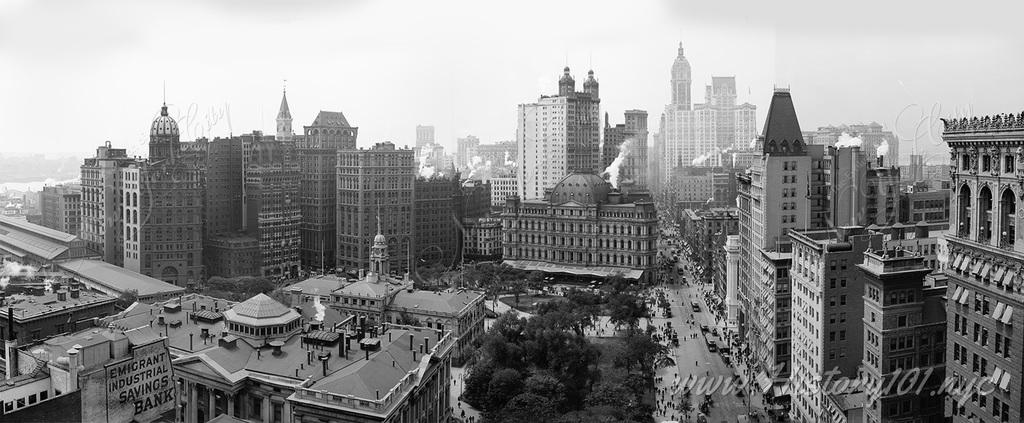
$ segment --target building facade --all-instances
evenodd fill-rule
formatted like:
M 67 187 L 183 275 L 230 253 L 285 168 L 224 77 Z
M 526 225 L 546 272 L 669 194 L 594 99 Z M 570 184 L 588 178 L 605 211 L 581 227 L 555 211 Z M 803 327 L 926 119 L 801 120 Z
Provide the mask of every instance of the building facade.
M 44 186 L 40 194 L 41 225 L 49 228 L 77 236 L 81 233 L 82 190 L 80 185 L 57 185 L 55 186 Z
M 519 268 L 555 273 L 581 274 L 607 278 L 619 273 L 628 279 L 649 282 L 655 279 L 658 229 L 657 212 L 653 202 L 646 198 L 632 198 L 612 189 L 606 181 L 592 173 L 575 173 L 562 179 L 543 200 L 521 200 L 516 197 L 507 199 L 502 216 L 504 230 L 503 257 L 505 263 Z
M 1024 324 L 1024 313 L 1014 311 L 1024 307 L 1024 285 L 1021 278 L 1024 259 L 1024 232 L 1016 230 L 1024 216 L 1018 204 L 1024 192 L 1019 182 L 1024 176 L 1024 115 L 1013 114 L 944 120 L 943 140 L 950 146 L 950 171 L 954 191 L 950 233 L 946 235 L 951 263 L 944 273 L 948 276 L 946 315 L 955 322 L 947 325 L 946 373 L 949 378 L 965 383 L 982 378 L 989 378 L 996 387 L 991 394 L 972 396 L 961 405 L 952 397 L 946 398 L 945 413 L 953 422 L 988 421 L 1021 421 L 1023 375 L 1020 357 L 1024 357 L 1024 339 L 1021 335 Z
M 256 274 L 273 277 L 298 275 L 301 264 L 300 256 L 301 240 L 300 227 L 302 222 L 300 196 L 301 181 L 302 177 L 293 142 L 287 141 L 265 140 L 254 143 L 251 147 L 251 158 L 245 170 L 244 191 L 245 195 L 244 220 L 245 232 L 257 240 L 259 253 L 258 270 Z
M 467 135 L 466 137 L 457 139 L 457 150 L 455 160 L 456 171 L 468 173 L 469 170 L 472 163 L 472 158 L 478 156 L 478 148 L 480 144 L 480 141 L 478 137 L 471 135 Z
M 539 199 L 544 197 L 545 190 L 554 186 L 564 177 L 573 172 L 599 172 L 601 159 L 600 142 L 600 108 L 599 85 L 594 76 L 593 71 L 589 71 L 583 92 L 576 92 L 575 82 L 567 66 L 559 81 L 559 95 L 541 97 L 536 103 L 520 104 L 517 113 L 516 141 L 520 163 L 518 167 L 518 196 L 523 199 Z
M 430 125 L 416 125 L 416 141 L 415 146 L 417 150 L 427 145 L 435 143 L 435 130 L 434 126 Z
M 931 271 L 924 263 L 920 255 L 899 249 L 869 250 L 863 254 L 863 263 L 857 266 L 862 273 L 865 286 L 863 300 L 864 305 L 862 378 L 869 384 L 889 388 L 880 390 L 879 397 L 864 407 L 865 423 L 877 423 L 895 421 L 918 423 L 947 421 L 943 416 L 943 396 L 935 393 L 944 380 L 947 332 L 946 325 L 945 286 L 930 284 L 926 277 Z M 893 386 L 911 369 L 919 370 L 922 380 L 917 383 L 919 392 L 903 392 Z
M 451 175 L 435 175 L 429 178 L 417 177 L 414 183 L 413 208 L 414 223 L 413 228 L 413 237 L 414 241 L 413 252 L 417 265 L 443 264 L 450 267 L 461 255 L 461 239 L 458 227 L 458 215 L 461 204 L 462 193 L 458 174 Z
M 135 158 L 129 158 L 126 149 L 114 149 L 109 140 L 96 148 L 96 155 L 82 163 L 82 238 L 91 250 L 101 255 L 104 261 L 118 265 L 124 264 L 124 224 L 121 169 L 140 160 Z
M 131 165 L 121 170 L 124 230 L 123 264 L 125 268 L 180 286 L 194 283 L 204 278 L 203 251 L 204 234 L 203 213 L 205 194 L 205 173 L 203 167 L 182 156 L 177 123 L 168 114 L 165 104 L 159 116 L 152 122 L 150 140 L 150 156 L 147 162 Z
M 337 186 L 337 254 L 335 258 L 337 267 L 353 271 L 368 268 L 370 263 L 368 255 L 379 221 L 390 251 L 391 268 L 404 273 L 409 270 L 414 244 L 414 187 L 416 175 L 415 158 L 411 149 L 397 149 L 393 143 L 377 143 L 372 148 L 341 151 L 338 155 Z
M 337 232 L 336 228 L 338 216 L 337 207 L 338 151 L 355 149 L 358 132 L 358 128 L 351 126 L 341 112 L 320 111 L 311 125 L 304 128 L 304 136 L 295 142 L 301 175 L 299 195 L 299 199 L 302 222 L 300 226 L 301 245 L 300 256 L 302 267 L 322 269 L 332 267 L 336 252 Z

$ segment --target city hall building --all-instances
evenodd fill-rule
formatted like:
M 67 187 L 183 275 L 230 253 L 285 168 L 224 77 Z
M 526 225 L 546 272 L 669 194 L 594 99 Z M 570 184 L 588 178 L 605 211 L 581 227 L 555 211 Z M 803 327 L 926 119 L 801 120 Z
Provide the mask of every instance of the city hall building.
M 546 273 L 606 278 L 618 274 L 628 279 L 643 282 L 652 281 L 656 266 L 658 220 L 655 205 L 645 194 L 622 194 L 595 173 L 574 173 L 565 177 L 540 200 L 522 200 L 517 197 L 507 198 L 502 216 L 504 232 L 503 255 L 506 264 L 521 269 L 542 271 Z

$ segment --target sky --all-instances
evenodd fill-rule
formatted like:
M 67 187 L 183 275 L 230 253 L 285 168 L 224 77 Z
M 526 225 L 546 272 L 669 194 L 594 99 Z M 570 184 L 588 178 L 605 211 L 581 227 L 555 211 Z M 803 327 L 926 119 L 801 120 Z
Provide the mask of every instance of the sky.
M 456 138 L 471 134 L 488 143 L 514 139 L 516 106 L 557 91 L 556 80 L 568 64 L 580 88 L 589 68 L 601 82 L 601 107 L 613 124 L 622 122 L 624 109 L 647 109 L 651 133 L 656 132 L 661 111 L 670 98 L 669 73 L 680 41 L 692 66 L 694 101 L 699 102 L 712 76 L 736 76 L 739 101 L 756 104 L 761 125 L 774 86 L 790 87 L 803 130 L 831 124 L 880 122 L 906 142 L 900 150 L 909 152 L 916 137 L 919 148 L 942 154 L 938 117 L 1021 112 L 1024 95 L 1024 38 L 1018 22 L 1024 3 L 961 3 L 860 1 L 838 6 L 809 1 L 771 2 L 611 1 L 281 1 L 257 0 L 149 2 L 137 1 L 0 1 L 0 154 L 37 153 L 89 156 L 104 140 L 145 156 L 149 126 L 164 98 L 182 129 L 182 140 L 263 131 L 273 134 L 284 81 L 297 134 L 322 110 L 341 111 L 358 130 L 360 147 L 387 140 L 400 146 L 414 144 L 416 124 L 435 125 L 438 142 L 453 149 Z

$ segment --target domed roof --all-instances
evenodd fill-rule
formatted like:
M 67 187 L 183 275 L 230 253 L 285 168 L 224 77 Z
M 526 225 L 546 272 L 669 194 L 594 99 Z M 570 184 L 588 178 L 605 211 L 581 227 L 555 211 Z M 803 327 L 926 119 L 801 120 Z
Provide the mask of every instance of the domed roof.
M 598 83 L 594 77 L 594 72 L 595 71 L 592 70 L 588 71 L 588 77 L 586 81 L 584 82 L 584 86 L 594 86 L 598 85 Z
M 281 316 L 294 311 L 266 295 L 261 293 L 245 301 L 234 306 L 230 310 L 240 316 L 248 317 L 258 319 L 271 318 Z
M 385 236 L 379 233 L 375 236 L 374 240 L 374 244 L 377 245 L 386 245 L 387 243 Z
M 558 82 L 562 83 L 567 83 L 574 82 L 574 80 L 570 74 L 570 69 L 567 65 L 563 70 L 563 74 Z
M 549 198 L 552 203 L 558 204 L 573 201 L 584 204 L 598 204 L 607 202 L 608 195 L 611 190 L 610 184 L 598 175 L 591 173 L 574 173 L 565 177 L 554 187 Z
M 161 114 L 152 122 L 151 129 L 151 136 L 179 136 L 179 129 L 175 120 L 168 115 L 167 107 L 165 103 L 161 109 Z

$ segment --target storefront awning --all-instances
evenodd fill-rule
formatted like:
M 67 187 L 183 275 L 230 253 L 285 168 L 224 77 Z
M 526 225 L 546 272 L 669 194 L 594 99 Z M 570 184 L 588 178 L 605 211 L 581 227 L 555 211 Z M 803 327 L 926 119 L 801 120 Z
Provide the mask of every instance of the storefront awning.
M 583 276 L 609 277 L 620 273 L 625 279 L 634 280 L 639 280 L 645 271 L 638 269 L 621 268 L 610 266 L 576 266 L 535 261 L 515 260 L 507 260 L 503 263 L 512 267 L 524 270 L 533 271 L 539 271 L 549 273 L 559 273 Z
M 964 259 L 965 256 L 961 254 L 956 254 L 956 256 L 952 262 L 952 268 L 958 268 L 958 267 Z
M 762 393 L 762 394 L 766 394 L 772 389 L 773 385 L 772 379 L 768 376 L 766 372 L 762 371 L 757 375 L 757 384 Z

